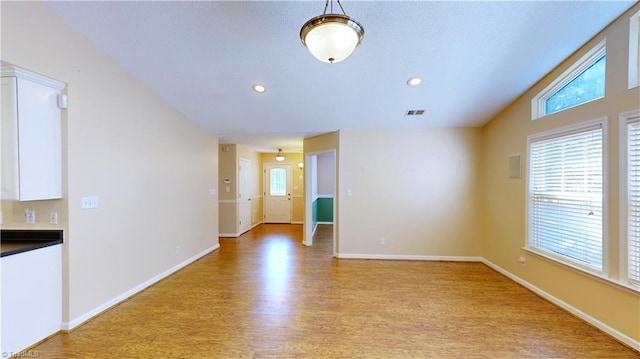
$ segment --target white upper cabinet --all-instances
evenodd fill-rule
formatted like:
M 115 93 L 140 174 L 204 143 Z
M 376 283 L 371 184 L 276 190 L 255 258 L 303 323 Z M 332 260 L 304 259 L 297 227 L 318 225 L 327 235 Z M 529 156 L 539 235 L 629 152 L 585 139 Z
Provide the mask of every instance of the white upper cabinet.
M 61 170 L 62 155 L 61 148 L 61 111 L 58 105 L 58 96 L 64 87 L 63 83 L 11 66 L 3 66 L 1 83 L 2 109 L 2 117 L 0 129 L 1 151 L 1 171 L 0 194 L 2 200 L 26 201 L 36 200 L 57 199 L 62 197 Z

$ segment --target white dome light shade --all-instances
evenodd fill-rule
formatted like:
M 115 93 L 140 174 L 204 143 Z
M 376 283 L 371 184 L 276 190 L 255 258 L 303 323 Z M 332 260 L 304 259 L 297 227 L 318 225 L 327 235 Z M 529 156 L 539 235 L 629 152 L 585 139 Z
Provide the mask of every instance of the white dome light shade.
M 301 29 L 300 36 L 303 43 L 318 60 L 328 63 L 336 63 L 342 61 L 348 57 L 360 43 L 364 34 L 364 30 L 360 24 L 345 15 L 335 14 L 328 14 L 319 16 L 311 19 Z

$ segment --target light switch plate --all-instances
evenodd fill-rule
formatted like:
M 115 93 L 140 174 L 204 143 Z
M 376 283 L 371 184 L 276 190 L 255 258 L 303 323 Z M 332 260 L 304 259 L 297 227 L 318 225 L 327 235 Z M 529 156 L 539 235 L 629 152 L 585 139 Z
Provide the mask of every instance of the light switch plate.
M 99 207 L 99 197 L 95 196 L 85 196 L 87 197 L 82 197 L 81 206 L 82 209 L 94 209 Z

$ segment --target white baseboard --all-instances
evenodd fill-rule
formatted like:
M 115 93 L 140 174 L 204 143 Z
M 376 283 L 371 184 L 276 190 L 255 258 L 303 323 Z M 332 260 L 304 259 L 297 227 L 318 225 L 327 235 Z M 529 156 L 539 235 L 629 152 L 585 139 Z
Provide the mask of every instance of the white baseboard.
M 245 233 L 253 229 L 259 225 L 263 224 L 263 222 L 259 222 L 255 224 L 254 224 L 247 230 L 243 232 L 233 233 L 219 233 L 218 237 L 231 238 L 237 238 L 244 234 Z
M 482 262 L 483 258 L 479 257 L 461 256 L 435 256 L 413 255 L 395 255 L 373 254 L 362 254 L 342 253 L 338 253 L 336 258 L 345 259 L 370 259 L 393 260 L 408 260 L 431 261 L 452 261 L 475 262 Z
M 61 331 L 69 331 L 94 317 L 99 314 L 125 300 L 177 271 L 186 266 L 208 254 L 214 251 L 220 247 L 219 243 L 211 247 L 180 263 L 160 274 L 144 282 L 124 293 L 110 300 L 77 318 L 69 322 L 62 322 L 61 327 Z
M 257 223 L 252 225 L 250 229 L 251 230 L 260 225 L 263 224 L 263 221 L 259 221 L 261 222 L 257 222 Z
M 231 238 L 236 238 L 240 236 L 242 234 L 238 233 L 219 233 L 218 237 Z
M 482 262 L 488 266 L 535 293 L 536 294 L 568 312 L 590 324 L 628 346 L 636 351 L 640 351 L 640 341 L 634 339 L 624 334 L 591 316 L 585 313 L 565 302 L 559 299 L 539 288 L 486 259 L 482 258 Z
M 328 222 L 321 221 L 317 222 L 317 224 L 333 224 L 333 222 Z

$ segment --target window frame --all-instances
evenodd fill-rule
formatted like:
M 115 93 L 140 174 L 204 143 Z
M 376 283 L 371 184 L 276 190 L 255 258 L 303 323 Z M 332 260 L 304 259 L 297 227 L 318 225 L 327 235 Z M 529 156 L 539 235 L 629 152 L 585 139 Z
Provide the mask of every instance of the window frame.
M 630 16 L 629 27 L 629 47 L 628 80 L 628 89 L 631 89 L 640 86 L 640 11 Z
M 527 165 L 525 199 L 525 241 L 524 250 L 577 270 L 588 273 L 610 281 L 609 275 L 610 263 L 609 257 L 610 249 L 609 229 L 608 182 L 609 175 L 608 166 L 608 118 L 607 116 L 591 120 L 538 133 L 527 136 Z M 532 142 L 539 140 L 562 137 L 591 129 L 598 126 L 602 129 L 602 197 L 602 269 L 600 270 L 568 258 L 568 257 L 550 252 L 532 245 L 531 230 L 532 230 L 531 195 L 532 175 L 531 146 Z
M 619 270 L 621 282 L 637 291 L 640 291 L 640 281 L 635 281 L 629 278 L 628 267 L 629 262 L 628 241 L 628 190 L 628 143 L 627 139 L 628 133 L 628 125 L 636 122 L 640 122 L 640 109 L 628 112 L 619 114 L 619 118 L 620 170 L 619 189 L 620 187 L 619 211 L 620 215 L 619 220 L 619 262 L 620 266 Z
M 551 115 L 546 115 L 546 101 L 569 83 L 575 79 L 586 70 L 593 65 L 604 56 L 606 56 L 606 39 L 603 39 L 565 71 L 533 98 L 531 103 L 532 111 L 532 120 L 534 120 Z M 606 96 L 606 74 L 605 77 L 605 94 L 601 97 L 595 98 L 553 113 L 554 114 L 603 98 Z

